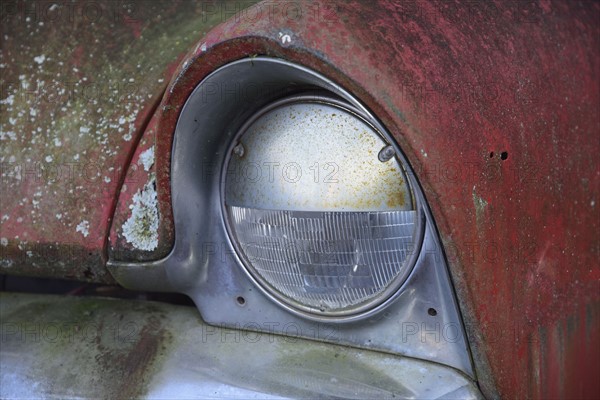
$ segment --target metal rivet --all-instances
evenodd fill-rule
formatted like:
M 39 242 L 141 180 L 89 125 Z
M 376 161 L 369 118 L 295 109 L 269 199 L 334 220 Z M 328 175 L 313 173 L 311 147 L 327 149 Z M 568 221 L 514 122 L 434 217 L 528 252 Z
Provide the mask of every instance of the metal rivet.
M 388 145 L 381 150 L 378 155 L 378 159 L 382 162 L 386 162 L 393 158 L 395 155 L 395 151 L 393 147 L 394 146 Z
M 242 143 L 238 143 L 233 149 L 233 153 L 239 157 L 241 158 L 243 157 L 245 153 L 245 149 Z

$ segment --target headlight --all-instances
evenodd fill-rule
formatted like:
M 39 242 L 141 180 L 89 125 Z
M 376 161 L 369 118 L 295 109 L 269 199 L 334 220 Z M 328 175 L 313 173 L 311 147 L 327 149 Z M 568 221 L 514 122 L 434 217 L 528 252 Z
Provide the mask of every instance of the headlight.
M 208 324 L 315 339 L 429 360 L 452 366 L 472 377 L 472 369 L 461 322 L 436 229 L 415 175 L 411 171 L 409 163 L 385 127 L 354 95 L 316 71 L 288 61 L 267 57 L 253 57 L 230 62 L 205 77 L 191 93 L 179 116 L 173 144 L 171 179 L 176 244 L 167 258 L 143 265 L 111 264 L 111 272 L 126 286 L 148 289 L 176 290 L 191 296 Z
M 344 101 L 321 95 L 307 94 L 288 97 L 270 104 L 255 113 L 243 126 L 232 144 L 224 171 L 224 206 L 230 234 L 246 270 L 271 297 L 296 309 L 325 316 L 355 314 L 376 306 L 395 292 L 404 281 L 412 266 L 409 256 L 416 245 L 417 236 L 415 203 L 404 170 L 395 155 L 394 149 L 360 111 Z

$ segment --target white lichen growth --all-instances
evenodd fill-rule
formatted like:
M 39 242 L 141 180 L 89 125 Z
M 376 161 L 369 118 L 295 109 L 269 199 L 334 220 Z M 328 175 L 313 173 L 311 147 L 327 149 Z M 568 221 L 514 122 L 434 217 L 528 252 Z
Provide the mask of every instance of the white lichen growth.
M 149 171 L 152 166 L 153 166 L 154 162 L 154 146 L 151 147 L 140 154 L 139 160 L 138 164 L 142 164 L 145 171 Z
M 13 131 L 4 131 L 0 130 L 0 140 L 6 140 L 6 138 L 10 139 L 11 140 L 16 140 L 17 138 L 16 133 Z
M 127 242 L 137 249 L 151 251 L 158 247 L 158 237 L 159 217 L 157 195 L 155 187 L 155 176 L 152 174 L 148 183 L 133 196 L 133 204 L 128 207 L 132 210 L 130 216 L 124 224 L 122 228 L 123 234 Z
M 77 225 L 76 230 L 76 231 L 81 233 L 84 237 L 87 237 L 89 234 L 89 223 L 87 220 L 83 220 Z

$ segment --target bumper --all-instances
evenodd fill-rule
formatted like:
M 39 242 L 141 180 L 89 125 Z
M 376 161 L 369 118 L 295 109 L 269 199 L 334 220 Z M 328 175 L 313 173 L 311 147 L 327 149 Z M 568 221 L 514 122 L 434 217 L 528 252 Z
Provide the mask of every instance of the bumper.
M 23 294 L 0 293 L 1 346 L 0 351 L 0 397 L 93 398 L 324 398 L 480 398 L 480 394 L 472 381 L 454 369 L 428 362 L 292 337 L 209 326 L 202 322 L 194 308 L 159 303 L 112 299 Z M 286 330 L 293 335 L 295 326 Z

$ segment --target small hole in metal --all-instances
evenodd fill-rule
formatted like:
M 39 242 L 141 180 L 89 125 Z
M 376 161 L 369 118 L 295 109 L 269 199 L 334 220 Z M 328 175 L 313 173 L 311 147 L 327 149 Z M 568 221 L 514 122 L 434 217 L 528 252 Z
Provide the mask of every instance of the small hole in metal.
M 493 158 L 494 154 L 494 152 L 490 152 L 489 157 L 492 158 Z
M 246 302 L 245 298 L 241 296 L 238 296 L 236 299 L 237 303 L 241 306 L 244 306 Z
M 501 158 L 502 160 L 506 160 L 508 157 L 508 152 L 505 151 L 501 153 Z
M 428 310 L 428 314 L 431 316 L 435 316 L 437 315 L 437 311 L 433 308 L 429 308 Z

